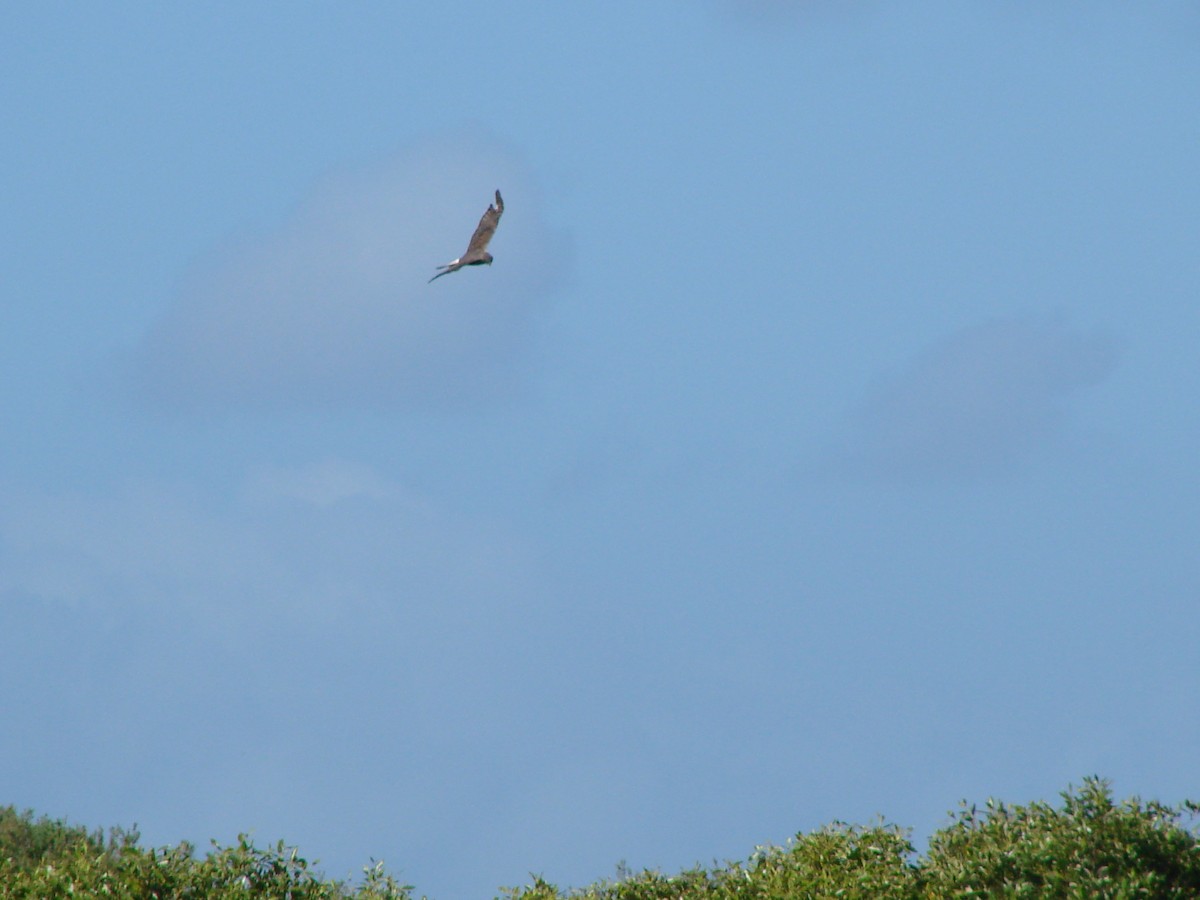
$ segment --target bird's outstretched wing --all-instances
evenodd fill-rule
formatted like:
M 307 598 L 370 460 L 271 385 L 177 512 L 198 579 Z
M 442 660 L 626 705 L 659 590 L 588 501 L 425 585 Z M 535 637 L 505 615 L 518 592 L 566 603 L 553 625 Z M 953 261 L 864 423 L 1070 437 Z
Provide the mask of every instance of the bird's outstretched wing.
M 503 201 L 500 192 L 495 190 L 495 204 L 489 206 L 483 215 L 474 233 L 471 238 L 467 250 L 459 260 L 465 265 L 484 258 L 486 249 L 495 232 L 504 209 Z
M 504 209 L 503 201 L 500 192 L 495 190 L 495 205 L 489 205 L 470 240 L 468 247 L 462 256 L 443 266 L 437 267 L 440 271 L 430 279 L 430 283 L 443 275 L 456 271 L 464 266 L 491 263 L 492 257 L 485 250 L 493 235 Z

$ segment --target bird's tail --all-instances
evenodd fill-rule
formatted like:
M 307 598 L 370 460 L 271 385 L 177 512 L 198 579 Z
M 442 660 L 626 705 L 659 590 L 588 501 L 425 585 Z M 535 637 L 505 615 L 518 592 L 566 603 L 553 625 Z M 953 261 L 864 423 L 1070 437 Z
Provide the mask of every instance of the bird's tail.
M 450 263 L 436 267 L 439 271 L 426 283 L 430 283 L 438 278 L 455 270 L 459 261 L 458 258 Z

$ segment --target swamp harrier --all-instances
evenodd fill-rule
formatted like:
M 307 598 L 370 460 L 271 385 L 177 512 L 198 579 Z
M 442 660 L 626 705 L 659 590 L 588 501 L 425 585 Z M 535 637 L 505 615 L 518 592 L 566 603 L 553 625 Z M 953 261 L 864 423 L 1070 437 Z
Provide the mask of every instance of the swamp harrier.
M 456 271 L 465 266 L 491 264 L 494 257 L 485 249 L 493 236 L 504 209 L 504 205 L 499 190 L 495 191 L 495 205 L 489 205 L 470 240 L 467 250 L 462 256 L 445 265 L 437 267 L 440 271 L 430 279 L 430 283 L 443 275 Z

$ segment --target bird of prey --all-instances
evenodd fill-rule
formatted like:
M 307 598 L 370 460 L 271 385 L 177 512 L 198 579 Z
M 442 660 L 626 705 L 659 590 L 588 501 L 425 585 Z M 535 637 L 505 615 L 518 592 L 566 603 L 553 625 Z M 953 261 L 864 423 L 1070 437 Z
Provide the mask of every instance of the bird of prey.
M 485 250 L 493 236 L 504 209 L 503 201 L 499 190 L 495 191 L 495 205 L 489 205 L 470 240 L 467 250 L 462 256 L 445 265 L 437 267 L 440 271 L 430 279 L 429 283 L 444 275 L 466 266 L 492 264 L 493 256 Z

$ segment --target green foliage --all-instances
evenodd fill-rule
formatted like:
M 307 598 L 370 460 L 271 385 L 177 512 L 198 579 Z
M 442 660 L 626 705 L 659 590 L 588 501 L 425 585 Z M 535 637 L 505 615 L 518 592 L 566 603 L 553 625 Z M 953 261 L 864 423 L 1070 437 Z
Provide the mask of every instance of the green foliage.
M 906 830 L 883 824 L 864 829 L 838 823 L 805 835 L 797 836 L 786 850 L 768 848 L 761 850 L 747 880 L 752 890 L 729 896 L 762 898 L 832 896 L 851 898 L 905 898 L 913 896 L 917 873 L 913 860 L 914 851 Z
M 138 837 L 136 830 L 111 829 L 107 842 L 102 831 L 90 832 L 83 827 L 67 825 L 63 820 L 52 820 L 44 816 L 34 820 L 32 811 L 19 812 L 12 806 L 0 807 L 0 862 L 5 860 L 19 867 L 29 866 L 43 860 L 52 860 L 71 853 L 82 843 L 95 852 L 119 853 L 124 847 L 136 844 Z
M 696 868 L 670 877 L 650 870 L 564 894 L 541 879 L 525 889 L 511 889 L 507 892 L 512 900 L 678 900 L 685 897 L 708 900 L 775 900 L 779 898 L 833 897 L 890 899 L 915 897 L 917 871 L 912 862 L 913 849 L 903 829 L 882 824 L 863 829 L 838 823 L 795 838 L 786 848 L 760 847 L 746 863 L 733 862 L 710 869 Z
M 364 876 L 358 887 L 324 879 L 310 870 L 307 860 L 281 842 L 265 849 L 257 847 L 243 834 L 235 847 L 222 847 L 214 842 L 211 853 L 199 860 L 188 843 L 153 850 L 138 847 L 136 832 L 112 831 L 109 838 L 47 818 L 34 820 L 31 813 L 18 814 L 10 808 L 0 811 L 0 900 L 55 900 L 59 898 L 112 898 L 116 900 L 187 900 L 405 900 L 411 900 L 410 887 L 401 884 L 378 864 L 364 869 Z
M 1098 898 L 1102 900 L 1200 898 L 1200 838 L 1183 820 L 1195 820 L 1200 807 L 1188 801 L 1175 808 L 1134 799 L 1115 805 L 1106 781 L 1087 779 L 1081 788 L 1064 792 L 1062 809 L 1041 803 L 1015 808 L 990 800 L 984 812 L 965 804 L 948 825 L 932 837 L 928 853 L 918 858 L 904 830 L 885 824 L 864 828 L 838 824 L 795 837 L 786 848 L 762 847 L 746 862 L 690 870 L 674 876 L 648 871 L 566 893 L 538 878 L 529 888 L 508 890 L 511 900 L 787 900 L 842 898 L 849 900 L 939 900 L 943 898 Z
M 1076 791 L 1065 791 L 1061 810 L 1040 802 L 1011 808 L 993 799 L 982 813 L 974 806 L 963 806 L 952 824 L 932 837 L 923 870 L 928 896 L 962 897 L 1149 898 L 1200 898 L 1200 849 L 1195 828 L 1185 826 L 1184 818 L 1194 821 L 1200 807 L 1188 801 L 1175 808 L 1135 798 L 1116 805 L 1106 782 L 1092 777 Z
M 510 900 L 803 900 L 814 898 L 857 900 L 939 900 L 943 898 L 1079 898 L 1169 900 L 1200 897 L 1200 842 L 1195 825 L 1200 806 L 1188 801 L 1175 807 L 1133 799 L 1115 804 L 1107 782 L 1093 778 L 1063 793 L 1061 808 L 1042 803 L 1010 807 L 993 799 L 982 809 L 965 804 L 930 841 L 928 852 L 918 857 L 905 830 L 882 822 L 865 828 L 838 823 L 793 838 L 785 847 L 760 847 L 745 861 L 698 867 L 671 876 L 650 870 L 634 873 L 619 869 L 617 879 L 566 892 L 542 879 L 504 892 Z M 296 848 L 280 843 L 260 849 L 244 834 L 229 848 L 214 843 L 208 855 L 199 859 L 189 844 L 147 850 L 139 846 L 137 831 L 92 831 L 0 807 L 0 900 L 53 900 L 73 898 L 132 900 L 411 900 L 411 887 L 399 883 L 378 863 L 366 868 L 358 885 L 327 880 L 313 872 Z

